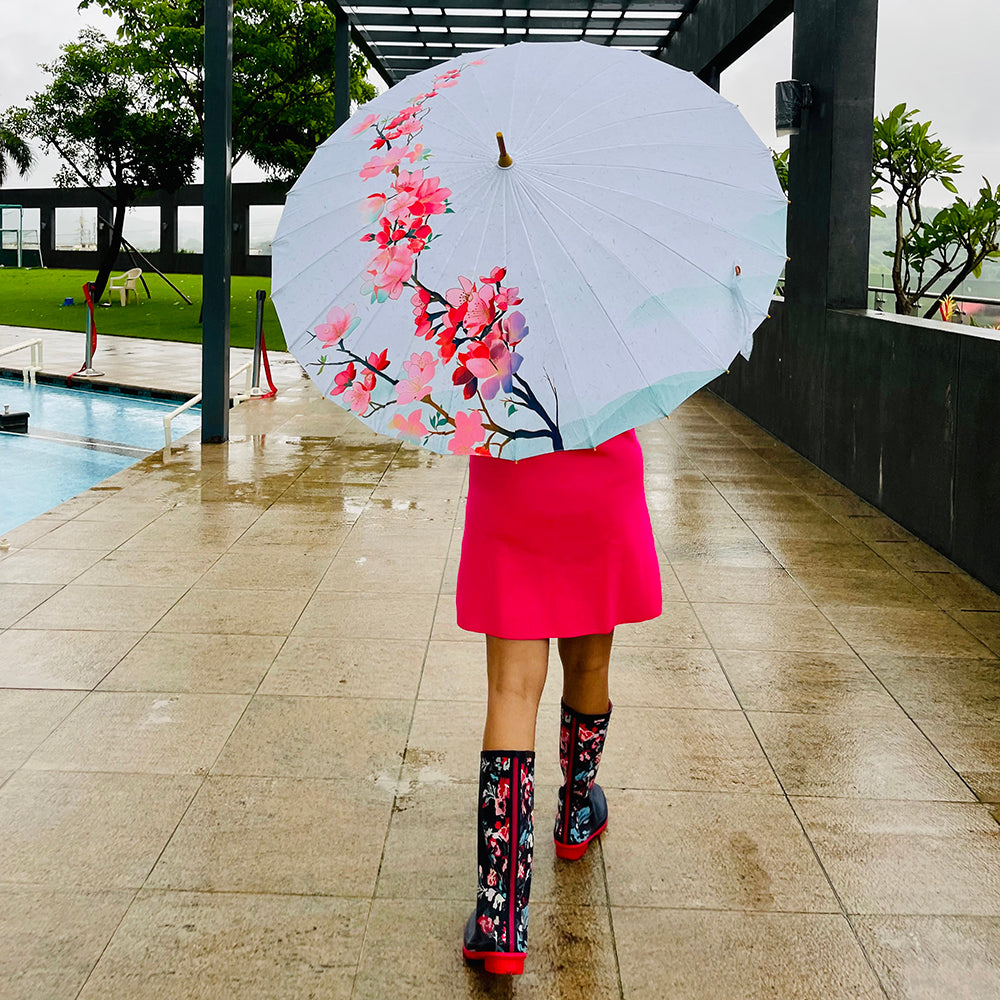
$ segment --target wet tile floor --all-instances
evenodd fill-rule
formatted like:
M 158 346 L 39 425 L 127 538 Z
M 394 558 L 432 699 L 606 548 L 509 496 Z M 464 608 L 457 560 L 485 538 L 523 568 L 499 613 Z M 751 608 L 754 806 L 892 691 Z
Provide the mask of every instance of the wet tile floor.
M 601 845 L 576 865 L 556 861 L 548 835 L 557 784 L 558 664 L 554 656 L 539 722 L 535 870 L 528 965 L 520 980 L 493 980 L 461 962 L 457 941 L 474 892 L 474 794 L 485 690 L 482 640 L 455 627 L 453 598 L 462 527 L 465 464 L 375 437 L 315 393 L 293 364 L 275 364 L 281 395 L 232 410 L 230 443 L 203 447 L 190 438 L 11 532 L 0 565 L 0 995 L 4 1000 L 286 998 L 618 997 L 681 1000 L 996 1000 L 1000 987 L 1000 599 L 706 391 L 641 433 L 664 584 L 664 617 L 619 629 L 613 663 L 614 718 L 601 774 L 612 810 Z M 197 387 L 197 349 L 122 340 L 103 355 L 109 377 L 176 388 Z M 75 344 L 52 335 L 46 366 L 76 368 Z

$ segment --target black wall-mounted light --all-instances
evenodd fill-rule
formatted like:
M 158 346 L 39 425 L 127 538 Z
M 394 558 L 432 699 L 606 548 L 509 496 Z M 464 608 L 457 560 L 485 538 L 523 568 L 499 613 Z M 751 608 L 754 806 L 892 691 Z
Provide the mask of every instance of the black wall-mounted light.
M 796 80 L 776 82 L 775 115 L 776 134 L 780 137 L 799 133 L 802 121 L 802 109 L 812 106 L 812 89 L 810 85 Z

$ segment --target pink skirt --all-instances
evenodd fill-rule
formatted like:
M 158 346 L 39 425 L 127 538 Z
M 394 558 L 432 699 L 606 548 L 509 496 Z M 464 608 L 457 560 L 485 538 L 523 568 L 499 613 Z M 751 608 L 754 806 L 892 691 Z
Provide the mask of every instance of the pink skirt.
M 457 588 L 457 623 L 462 629 L 510 639 L 537 639 L 610 633 L 617 624 L 653 619 L 662 612 L 661 578 L 644 490 L 642 452 L 634 431 L 628 431 L 592 449 L 555 452 L 515 462 L 482 456 L 470 456 L 469 492 Z

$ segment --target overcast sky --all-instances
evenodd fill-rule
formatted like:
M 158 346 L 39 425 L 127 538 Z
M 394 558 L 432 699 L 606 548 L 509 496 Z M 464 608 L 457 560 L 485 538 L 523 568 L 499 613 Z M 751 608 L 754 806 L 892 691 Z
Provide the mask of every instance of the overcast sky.
M 956 183 L 965 197 L 976 197 L 981 174 L 1000 183 L 1000 136 L 998 132 L 997 96 L 1000 92 L 1000 60 L 996 55 L 1000 34 L 1000 0 L 880 0 L 876 94 L 877 112 L 885 112 L 903 100 L 932 121 L 939 137 L 964 157 L 965 170 Z M 81 27 L 89 22 L 113 30 L 113 24 L 95 10 L 78 13 L 76 0 L 31 0 L 27 3 L 3 0 L 0 70 L 0 108 L 23 102 L 27 96 L 44 85 L 45 76 L 37 64 L 56 58 L 60 45 L 75 38 Z M 774 82 L 791 76 L 791 22 L 789 18 L 755 49 L 722 75 L 722 93 L 738 105 L 763 140 L 773 148 L 783 145 L 774 134 Z M 25 181 L 14 176 L 9 186 L 48 185 L 58 161 L 44 157 Z M 259 175 L 251 164 L 239 164 L 234 175 L 236 180 L 257 180 Z M 929 193 L 941 203 L 942 193 Z

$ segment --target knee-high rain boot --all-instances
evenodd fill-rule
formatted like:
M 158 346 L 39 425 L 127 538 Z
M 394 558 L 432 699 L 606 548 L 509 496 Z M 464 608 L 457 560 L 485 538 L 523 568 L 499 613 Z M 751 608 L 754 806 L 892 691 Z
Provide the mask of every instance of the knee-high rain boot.
M 487 972 L 499 974 L 522 974 L 526 954 L 528 915 L 533 846 L 533 751 L 483 751 L 481 757 L 478 821 L 478 886 L 476 906 L 467 923 L 463 939 L 463 954 L 466 959 L 483 960 Z
M 564 783 L 558 794 L 557 818 L 554 829 L 555 850 L 558 857 L 574 861 L 582 857 L 591 841 L 602 833 L 607 825 L 608 811 L 605 795 L 595 780 L 602 753 L 611 712 L 610 702 L 606 712 L 596 715 L 585 715 L 575 711 L 563 702 L 560 732 L 560 761 Z

